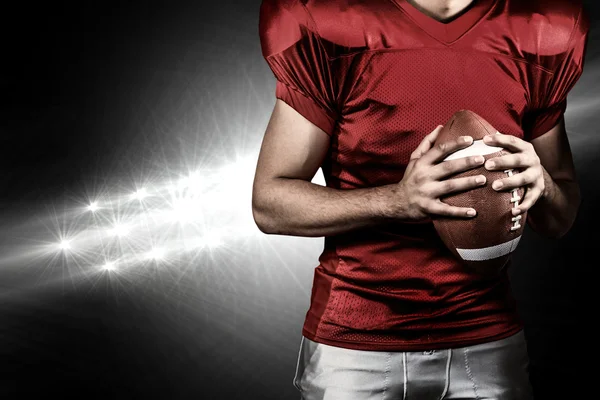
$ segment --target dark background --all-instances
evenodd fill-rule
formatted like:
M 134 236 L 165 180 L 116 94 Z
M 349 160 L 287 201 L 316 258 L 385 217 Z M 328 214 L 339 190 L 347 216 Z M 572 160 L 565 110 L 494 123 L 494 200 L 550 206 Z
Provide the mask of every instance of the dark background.
M 56 4 L 12 6 L 3 13 L 0 73 L 0 213 L 2 254 L 27 253 L 31 239 L 43 231 L 35 222 L 72 203 L 82 193 L 95 194 L 133 181 L 167 165 L 174 168 L 217 158 L 236 148 L 256 157 L 274 100 L 274 78 L 261 56 L 257 30 L 259 1 L 222 0 L 214 3 L 184 1 L 146 4 L 139 2 L 80 2 L 77 6 Z M 192 398 L 223 399 L 246 398 L 277 399 L 298 398 L 292 383 L 303 319 L 308 305 L 313 268 L 321 247 L 321 240 L 271 237 L 212 253 L 174 281 L 163 275 L 116 281 L 108 275 L 93 281 L 79 280 L 65 265 L 52 270 L 39 261 L 0 256 L 0 394 L 5 398 L 26 398 L 37 395 L 90 398 Z M 544 240 L 528 229 L 516 256 L 512 279 L 526 327 L 532 364 L 532 380 L 541 398 L 551 398 L 562 392 L 581 390 L 595 393 L 582 362 L 590 357 L 596 344 L 591 340 L 596 312 L 592 297 L 597 288 L 595 277 L 599 191 L 597 181 L 600 74 L 600 40 L 598 6 L 586 0 L 593 25 L 584 75 L 572 93 L 566 120 L 584 198 L 579 217 L 572 231 L 561 241 Z M 189 152 L 194 146 L 204 151 Z

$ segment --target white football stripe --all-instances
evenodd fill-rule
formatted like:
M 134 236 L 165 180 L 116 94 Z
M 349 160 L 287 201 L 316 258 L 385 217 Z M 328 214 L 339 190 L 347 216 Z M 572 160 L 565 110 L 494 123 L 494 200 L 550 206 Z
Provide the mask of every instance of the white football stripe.
M 484 143 L 483 140 L 475 140 L 472 145 L 466 148 L 457 151 L 451 154 L 443 160 L 447 161 L 465 157 L 480 155 L 486 155 L 495 153 L 503 149 L 502 147 L 490 146 Z
M 456 249 L 459 254 L 463 260 L 468 261 L 482 261 L 494 259 L 508 254 L 514 251 L 519 243 L 521 236 L 499 245 L 484 248 L 476 249 Z

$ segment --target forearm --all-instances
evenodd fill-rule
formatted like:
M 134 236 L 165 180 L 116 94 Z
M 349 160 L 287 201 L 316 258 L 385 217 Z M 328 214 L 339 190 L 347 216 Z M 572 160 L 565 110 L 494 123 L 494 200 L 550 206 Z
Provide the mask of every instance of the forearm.
M 260 186 L 260 193 L 253 194 L 253 210 L 254 218 L 259 228 L 265 233 L 272 234 L 312 237 L 329 236 L 348 232 L 357 229 L 379 224 L 389 220 L 389 210 L 390 194 L 393 189 L 389 186 L 362 189 L 342 190 L 317 185 L 304 180 L 279 178 Z
M 543 170 L 545 187 L 543 194 L 532 208 L 528 212 L 527 220 L 529 225 L 540 235 L 552 238 L 559 238 L 566 234 L 572 226 L 577 215 L 581 199 L 579 185 L 574 181 L 560 180 L 554 181 L 545 169 Z

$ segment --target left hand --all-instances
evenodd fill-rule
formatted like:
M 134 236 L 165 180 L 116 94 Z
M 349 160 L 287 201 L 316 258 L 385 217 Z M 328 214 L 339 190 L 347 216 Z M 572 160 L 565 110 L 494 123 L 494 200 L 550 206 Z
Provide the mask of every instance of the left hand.
M 485 162 L 485 168 L 488 170 L 496 170 L 519 169 L 520 172 L 506 178 L 497 180 L 492 183 L 493 190 L 511 190 L 521 187 L 526 188 L 524 198 L 519 202 L 519 206 L 512 211 L 513 215 L 518 215 L 530 209 L 543 194 L 545 190 L 544 171 L 539 158 L 532 144 L 517 137 L 510 135 L 498 133 L 499 134 L 488 135 L 483 138 L 484 143 L 488 145 L 502 147 L 513 154 L 496 157 Z

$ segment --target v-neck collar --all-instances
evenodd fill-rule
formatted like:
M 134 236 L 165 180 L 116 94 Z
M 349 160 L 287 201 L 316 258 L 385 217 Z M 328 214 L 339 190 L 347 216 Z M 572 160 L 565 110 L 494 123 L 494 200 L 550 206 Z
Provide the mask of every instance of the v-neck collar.
M 391 0 L 395 3 L 420 27 L 430 35 L 439 41 L 446 44 L 451 44 L 468 32 L 480 22 L 492 8 L 498 0 L 474 0 L 473 4 L 469 5 L 469 8 L 456 18 L 447 23 L 439 21 L 431 16 L 424 13 L 407 0 Z

